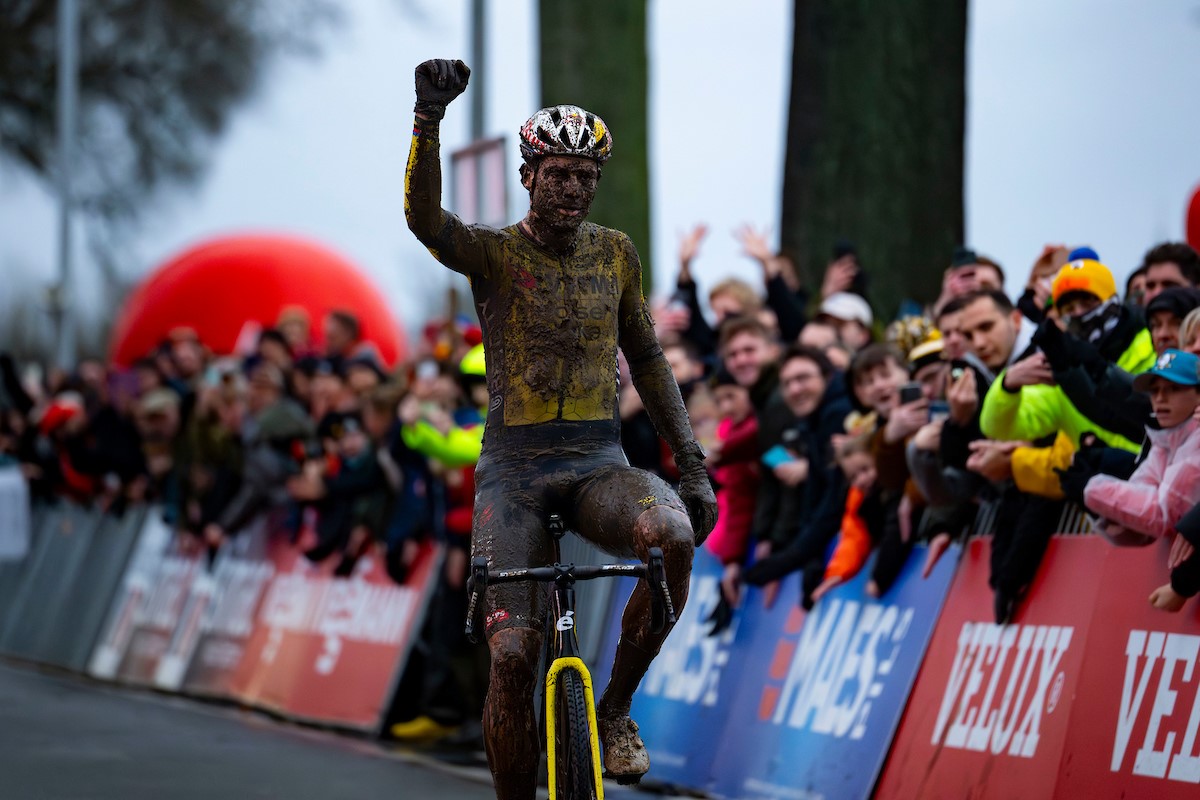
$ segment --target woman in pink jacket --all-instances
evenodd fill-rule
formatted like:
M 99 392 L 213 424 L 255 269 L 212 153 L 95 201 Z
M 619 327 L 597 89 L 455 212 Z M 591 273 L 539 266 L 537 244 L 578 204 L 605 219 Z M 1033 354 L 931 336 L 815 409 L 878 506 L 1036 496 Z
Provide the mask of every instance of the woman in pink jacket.
M 1172 533 L 1178 520 L 1200 500 L 1200 423 L 1193 416 L 1200 403 L 1200 357 L 1170 348 L 1161 355 L 1153 368 L 1137 377 L 1133 383 L 1135 390 L 1149 393 L 1159 430 L 1148 429 L 1151 448 L 1145 460 L 1126 481 L 1105 475 L 1097 475 L 1088 482 L 1084 494 L 1087 507 L 1101 518 L 1099 530 L 1117 545 L 1144 545 Z M 1168 584 L 1151 595 L 1151 602 L 1158 607 L 1177 609 L 1183 601 Z

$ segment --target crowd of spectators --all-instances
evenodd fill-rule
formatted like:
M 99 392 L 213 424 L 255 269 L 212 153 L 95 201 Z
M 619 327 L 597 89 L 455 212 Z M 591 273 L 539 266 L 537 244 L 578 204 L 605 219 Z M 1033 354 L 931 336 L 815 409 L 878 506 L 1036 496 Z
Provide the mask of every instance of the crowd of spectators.
M 1200 257 L 1185 243 L 1164 243 L 1149 250 L 1122 293 L 1098 254 L 1088 247 L 1047 246 L 1034 260 L 1021 297 L 1007 297 L 1002 265 L 965 247 L 948 255 L 940 296 L 884 325 L 868 300 L 867 271 L 848 242 L 836 245 L 815 297 L 808 297 L 794 265 L 749 227 L 736 232 L 747 256 L 762 265 L 761 285 L 729 278 L 708 289 L 715 327 L 704 314 L 691 269 L 707 231 L 700 226 L 683 238 L 676 292 L 654 312 L 660 338 L 682 388 L 718 487 L 719 521 L 706 547 L 726 565 L 722 586 L 726 607 L 714 614 L 715 630 L 728 622 L 746 584 L 765 586 L 770 603 L 783 576 L 799 571 L 805 607 L 871 564 L 867 592 L 880 597 L 893 585 L 916 542 L 927 542 L 926 577 L 950 544 L 971 531 L 992 532 L 991 578 L 997 623 L 1011 622 L 1033 581 L 1051 535 L 1061 530 L 1072 504 L 1086 508 L 1096 529 L 1119 545 L 1142 544 L 1174 535 L 1169 577 L 1149 602 L 1174 611 L 1200 589 L 1200 560 L 1192 555 L 1200 536 L 1200 471 L 1194 449 L 1200 445 L 1196 354 L 1200 351 Z M 671 476 L 635 403 L 622 403 L 631 460 Z
M 84 360 L 70 374 L 47 372 L 0 354 L 0 463 L 16 462 L 37 501 L 64 499 L 120 515 L 130 504 L 153 503 L 176 532 L 179 550 L 208 557 L 210 565 L 224 546 L 263 513 L 273 516 L 271 530 L 281 532 L 314 563 L 329 563 L 334 577 L 351 577 L 365 554 L 373 551 L 393 579 L 402 583 L 429 539 L 448 545 L 440 594 L 452 606 L 465 587 L 473 494 L 472 466 L 478 457 L 486 398 L 479 328 L 462 320 L 428 325 L 408 362 L 388 367 L 362 335 L 353 311 L 334 311 L 321 320 L 319 333 L 303 308 L 284 308 L 274 327 L 261 331 L 251 352 L 215 356 L 192 328 L 174 328 L 152 352 L 123 370 L 96 360 Z M 462 614 L 452 621 L 449 607 L 426 635 L 441 657 L 441 668 L 417 678 L 434 703 L 447 693 L 436 683 L 449 681 L 448 656 L 461 647 Z M 469 708 L 444 712 L 444 720 L 461 719 Z
M 885 595 L 917 542 L 927 542 L 926 576 L 949 545 L 988 518 L 993 536 L 991 575 L 997 623 L 1011 622 L 1070 503 L 1084 505 L 1114 544 L 1137 545 L 1174 535 L 1169 574 L 1150 602 L 1174 611 L 1200 589 L 1200 511 L 1199 423 L 1200 257 L 1185 243 L 1153 247 L 1120 294 L 1112 273 L 1092 249 L 1049 245 L 1034 260 L 1024 292 L 1015 301 L 1004 293 L 1005 273 L 998 263 L 963 247 L 948 255 L 940 297 L 885 324 L 868 299 L 868 272 L 850 243 L 838 242 L 811 298 L 799 271 L 750 226 L 736 232 L 746 254 L 762 267 L 761 283 L 728 278 L 708 288 L 706 312 L 691 270 L 707 232 L 700 226 L 683 238 L 676 291 L 651 309 L 660 341 L 680 387 L 717 488 L 719 520 L 706 545 L 725 568 L 714 631 L 729 623 L 747 584 L 763 586 L 771 603 L 783 576 L 800 572 L 805 607 L 871 564 L 868 593 Z M 440 647 L 455 649 L 469 549 L 474 480 L 488 400 L 479 329 L 466 320 L 429 324 L 405 364 L 385 365 L 361 335 L 353 310 L 330 312 L 317 333 L 304 310 L 288 307 L 247 353 L 215 356 L 191 328 L 178 328 L 128 370 L 86 359 L 70 374 L 47 373 L 0 355 L 0 462 L 17 462 L 37 499 L 64 498 L 119 513 L 131 503 L 157 502 L 184 549 L 212 557 L 256 515 L 273 511 L 294 543 L 312 562 L 332 561 L 337 576 L 351 576 L 364 553 L 375 550 L 395 580 L 403 581 L 426 538 L 447 543 Z M 623 446 L 631 463 L 677 481 L 672 459 L 637 397 L 622 359 L 620 395 Z M 475 712 L 432 708 L 455 689 L 446 674 L 420 677 L 425 705 L 403 715 L 424 722 L 410 732 L 429 735 Z

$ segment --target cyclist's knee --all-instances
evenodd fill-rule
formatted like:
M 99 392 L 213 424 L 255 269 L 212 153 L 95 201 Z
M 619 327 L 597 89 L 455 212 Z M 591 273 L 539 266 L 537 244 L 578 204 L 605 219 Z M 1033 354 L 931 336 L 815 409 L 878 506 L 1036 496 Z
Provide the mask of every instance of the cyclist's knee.
M 694 553 L 694 537 L 688 517 L 683 513 L 669 506 L 664 505 L 650 507 L 640 513 L 634 523 L 634 530 L 637 543 L 643 552 L 652 546 L 662 548 L 668 567 L 669 575 L 671 563 L 690 564 Z
M 532 684 L 541 650 L 541 635 L 531 628 L 510 627 L 495 632 L 489 639 L 492 679 L 514 684 Z

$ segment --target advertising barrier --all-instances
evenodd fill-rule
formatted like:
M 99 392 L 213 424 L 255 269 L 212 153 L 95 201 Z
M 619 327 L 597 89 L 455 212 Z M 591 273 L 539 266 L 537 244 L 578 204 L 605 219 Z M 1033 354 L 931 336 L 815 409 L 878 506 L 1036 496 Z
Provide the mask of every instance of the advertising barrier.
M 440 546 L 425 544 L 404 585 L 397 585 L 387 574 L 383 562 L 372 554 L 360 559 L 351 578 L 333 578 L 331 565 L 311 565 L 292 545 L 273 537 L 268 544 L 268 557 L 275 570 L 260 604 L 240 662 L 230 677 L 230 692 L 244 701 L 294 718 L 368 731 L 377 731 L 410 649 L 419 634 L 429 600 L 434 590 L 444 554 Z
M 1098 540 L 1097 545 L 1109 549 L 1101 573 L 1088 577 L 1098 586 L 1078 687 L 1078 698 L 1073 708 L 1058 776 L 1056 797 L 1105 798 L 1194 798 L 1200 795 L 1200 683 L 1200 604 L 1193 598 L 1176 614 L 1154 609 L 1147 600 L 1153 590 L 1167 582 L 1168 542 L 1140 549 L 1118 549 Z
M 787 578 L 774 606 L 765 608 L 760 591 L 750 590 L 728 631 L 711 637 L 709 616 L 717 604 L 722 567 L 706 550 L 697 551 L 688 602 L 677 624 L 639 687 L 631 710 L 652 758 L 648 780 L 691 788 L 730 798 L 849 798 L 870 796 L 955 571 L 959 549 L 948 551 L 927 581 L 919 577 L 926 549 L 917 547 L 892 590 L 879 601 L 864 594 L 871 563 L 851 582 L 832 590 L 807 616 L 799 606 L 799 577 Z M 595 672 L 607 672 L 619 633 L 620 607 L 612 615 L 604 665 L 595 664 Z
M 298 719 L 371 731 L 378 728 L 434 590 L 442 557 L 441 546 L 425 544 L 405 585 L 397 586 L 373 553 L 360 559 L 352 576 L 335 579 L 332 564 L 312 564 L 282 535 L 260 521 L 229 542 L 209 569 L 206 558 L 181 552 L 170 529 L 154 513 L 148 515 L 88 669 L 94 677 L 236 700 Z
M 788 610 L 782 621 L 777 610 L 761 611 L 750 596 L 738 644 L 745 652 L 715 766 L 717 794 L 724 797 L 787 800 L 798 797 L 837 800 L 869 797 L 901 717 L 954 574 L 960 550 L 953 548 L 945 553 L 928 579 L 920 577 L 927 550 L 915 547 L 893 587 L 880 599 L 865 593 L 874 559 L 851 581 L 832 590 L 806 615 L 798 609 L 798 581 L 793 580 L 778 603 Z
M 274 573 L 274 566 L 267 556 L 268 526 L 265 518 L 259 518 L 221 548 L 211 569 L 203 568 L 193 570 L 187 596 L 166 649 L 156 666 L 153 680 L 156 687 L 173 691 L 184 690 L 212 697 L 232 697 L 229 685 L 233 671 L 240 662 L 264 588 Z
M 989 538 L 978 538 L 944 556 L 928 580 L 919 576 L 926 550 L 917 547 L 892 590 L 878 601 L 864 594 L 870 566 L 805 613 L 799 608 L 797 578 L 791 576 L 771 609 L 751 589 L 726 632 L 709 637 L 722 568 L 706 551 L 697 552 L 688 604 L 639 688 L 632 709 L 652 757 L 648 780 L 706 791 L 715 797 L 778 800 L 830 798 L 1193 798 L 1200 789 L 1200 605 L 1190 600 L 1177 615 L 1159 611 L 1147 602 L 1151 591 L 1168 581 L 1168 541 L 1144 548 L 1115 548 L 1098 536 L 1054 536 L 1039 572 L 1012 625 L 993 625 Z M 64 504 L 33 509 L 31 546 L 24 559 L 0 563 L 0 651 L 87 672 L 97 677 L 246 702 L 296 719 L 377 732 L 432 596 L 444 555 L 438 546 L 426 544 L 405 585 L 395 585 L 372 550 L 345 579 L 332 576 L 333 564 L 312 564 L 267 521 L 234 538 L 215 561 L 178 551 L 177 538 L 154 507 L 111 517 Z M 592 664 L 598 688 L 607 682 L 630 581 L 622 581 L 608 604 L 603 646 Z
M 157 509 L 151 509 L 146 516 L 123 579 L 112 604 L 101 636 L 89 662 L 88 671 L 93 677 L 145 685 L 152 684 L 160 660 L 166 652 L 189 591 L 192 577 L 200 565 L 197 557 L 180 555 L 172 530 L 162 519 Z
M 275 573 L 275 564 L 267 556 L 268 528 L 262 524 L 255 524 L 239 547 L 227 549 L 220 554 L 211 572 L 205 570 L 193 583 L 189 600 L 168 650 L 156 673 L 156 683 L 180 685 L 185 693 L 218 698 L 233 698 L 233 677 L 244 656 L 261 602 Z
M 651 780 L 704 789 L 711 781 L 713 763 L 731 707 L 730 701 L 739 678 L 738 657 L 746 652 L 736 647 L 740 615 L 736 616 L 734 625 L 715 638 L 708 635 L 712 623 L 707 621 L 719 599 L 719 584 L 723 565 L 703 547 L 696 550 L 687 603 L 677 623 L 643 679 L 633 701 L 631 716 L 638 722 L 652 762 Z M 616 604 L 610 625 L 609 645 L 603 649 L 608 660 L 592 666 L 606 684 L 620 628 L 621 604 Z M 621 589 L 616 596 L 627 597 L 629 592 Z
M 1151 608 L 1149 593 L 1167 581 L 1167 542 L 1146 548 L 1115 548 L 1098 536 L 1056 537 L 1015 624 L 1000 628 L 986 618 L 988 540 L 973 541 L 942 617 L 879 789 L 879 797 L 1152 797 L 1156 798 L 1193 797 L 1200 782 L 1200 698 L 1197 656 L 1200 651 L 1200 616 L 1193 600 L 1177 615 Z

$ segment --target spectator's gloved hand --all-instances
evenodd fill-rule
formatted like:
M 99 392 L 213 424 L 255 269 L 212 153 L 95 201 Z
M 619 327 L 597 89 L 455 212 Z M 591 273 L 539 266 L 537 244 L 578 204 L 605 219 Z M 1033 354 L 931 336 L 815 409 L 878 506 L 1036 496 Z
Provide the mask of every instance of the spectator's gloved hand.
M 1068 337 L 1053 320 L 1047 318 L 1042 320 L 1032 338 L 1032 343 L 1042 351 L 1052 368 L 1057 371 L 1063 370 L 1070 366 L 1070 357 L 1069 346 L 1067 341 Z
M 778 580 L 802 568 L 803 563 L 795 551 L 783 550 L 777 553 L 764 557 L 745 569 L 743 573 L 743 579 L 748 585 L 762 586 Z
M 415 70 L 415 84 L 417 100 L 414 108 L 415 112 L 431 119 L 441 120 L 444 116 L 446 106 L 466 90 L 470 74 L 470 68 L 461 60 L 432 59 L 419 64 Z
M 681 474 L 679 489 L 679 496 L 687 510 L 694 534 L 696 546 L 700 546 L 714 527 L 717 517 L 716 500 L 711 481 L 705 466 L 703 449 L 696 445 L 687 451 L 676 455 L 676 464 Z
M 718 636 L 730 627 L 735 612 L 722 591 L 718 596 L 718 601 L 712 612 L 704 621 L 712 624 L 707 635 L 713 637 Z
M 1107 446 L 1093 434 L 1088 433 L 1081 436 L 1081 447 L 1074 455 L 1071 466 L 1065 470 L 1056 469 L 1065 497 L 1082 505 L 1084 489 L 1091 477 L 1101 474 L 1111 475 L 1123 480 L 1132 474 L 1136 457 L 1124 450 Z
M 1081 453 L 1077 453 L 1072 465 L 1066 469 L 1054 468 L 1055 472 L 1059 477 L 1061 487 L 1064 495 L 1067 499 L 1080 505 L 1085 505 L 1084 493 L 1087 482 L 1099 472 L 1085 459 L 1078 458 Z

